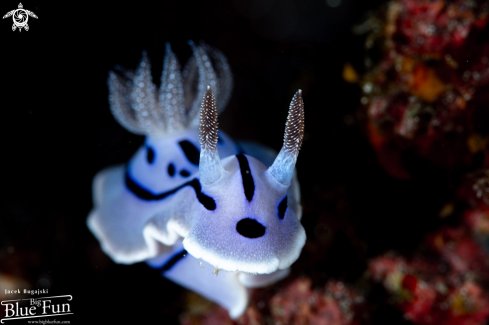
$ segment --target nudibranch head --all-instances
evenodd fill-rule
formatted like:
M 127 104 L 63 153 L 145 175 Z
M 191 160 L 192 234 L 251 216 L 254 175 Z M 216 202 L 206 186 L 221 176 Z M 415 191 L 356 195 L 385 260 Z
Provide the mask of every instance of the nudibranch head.
M 206 200 L 201 200 L 201 208 L 183 242 L 185 249 L 196 258 L 201 258 L 219 269 L 252 273 L 269 273 L 289 267 L 298 257 L 305 242 L 305 232 L 293 210 L 288 208 L 287 196 L 292 179 L 296 160 L 303 140 L 304 118 L 302 95 L 300 89 L 295 95 L 290 105 L 283 147 L 273 164 L 268 168 L 260 161 L 247 155 L 239 154 L 220 160 L 217 145 L 217 112 L 215 100 L 210 87 L 203 100 L 200 123 L 200 140 L 201 146 L 199 170 L 202 187 L 201 196 L 205 196 Z

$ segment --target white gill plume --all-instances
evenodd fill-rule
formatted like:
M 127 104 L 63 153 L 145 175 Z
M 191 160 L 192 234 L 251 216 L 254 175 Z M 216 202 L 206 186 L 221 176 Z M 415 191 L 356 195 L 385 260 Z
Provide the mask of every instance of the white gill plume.
M 159 103 L 159 120 L 164 122 L 164 127 L 167 133 L 173 133 L 182 129 L 185 127 L 185 109 L 184 102 L 183 79 L 180 69 L 180 65 L 175 55 L 171 50 L 169 43 L 166 44 L 166 54 L 164 60 L 163 70 L 161 78 L 161 84 L 158 95 Z
M 161 85 L 158 91 L 152 81 L 150 63 L 145 52 L 138 67 L 135 72 L 116 68 L 117 72 L 110 71 L 108 80 L 110 108 L 116 120 L 132 133 L 155 136 L 162 136 L 178 132 L 190 127 L 199 125 L 199 115 L 201 99 L 206 91 L 206 86 L 210 85 L 216 93 L 216 98 L 221 104 L 218 108 L 218 112 L 222 111 L 230 96 L 232 85 L 232 75 L 225 57 L 221 52 L 205 44 L 195 45 L 191 42 L 190 44 L 194 54 L 181 73 L 180 65 L 175 55 L 167 43 L 161 79 Z

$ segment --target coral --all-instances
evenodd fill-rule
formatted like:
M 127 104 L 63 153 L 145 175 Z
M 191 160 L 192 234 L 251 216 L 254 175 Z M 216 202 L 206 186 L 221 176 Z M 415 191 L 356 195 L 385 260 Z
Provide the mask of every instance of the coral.
M 429 236 L 427 241 L 430 246 L 442 256 L 444 260 L 448 262 L 452 270 L 457 273 L 463 274 L 467 272 L 473 272 L 478 274 L 478 277 L 484 277 L 489 279 L 489 257 L 483 249 L 472 237 L 465 227 L 460 227 L 456 228 L 443 228 L 433 235 Z
M 464 212 L 464 223 L 470 230 L 481 245 L 483 245 L 487 252 L 489 252 L 489 169 L 482 169 L 468 175 L 464 183 L 459 190 L 459 197 L 462 202 L 468 202 L 467 206 Z
M 488 18 L 489 2 L 460 0 L 456 1 L 396 0 L 388 3 L 387 8 L 381 16 L 369 21 L 372 32 L 367 36 L 366 47 L 372 52 L 366 61 L 368 70 L 361 81 L 363 94 L 362 101 L 367 117 L 368 135 L 382 165 L 394 177 L 406 179 L 412 176 L 413 165 L 411 156 L 441 169 L 450 170 L 486 165 L 489 161 L 487 146 L 489 131 L 485 126 L 489 116 L 488 92 L 489 72 L 489 38 L 487 22 Z M 380 47 L 380 59 L 375 59 L 373 52 Z
M 431 235 L 427 236 L 425 243 L 431 249 L 429 257 L 419 251 L 410 259 L 390 253 L 376 258 L 369 263 L 369 274 L 374 281 L 382 283 L 391 298 L 392 302 L 401 310 L 404 316 L 416 324 L 425 325 L 435 324 L 468 325 L 484 324 L 489 316 L 489 295 L 483 287 L 489 278 L 489 257 L 479 245 L 471 238 L 470 233 L 463 227 L 457 228 L 444 228 Z
M 217 306 L 201 309 L 200 314 L 194 311 L 186 313 L 181 319 L 181 325 L 202 324 L 237 324 L 241 325 L 269 323 L 274 324 L 292 324 L 343 325 L 360 324 L 358 319 L 362 309 L 364 298 L 359 294 L 338 281 L 329 281 L 324 287 L 317 289 L 312 288 L 311 280 L 307 278 L 297 278 L 279 289 L 253 289 L 252 300 L 244 314 L 233 322 L 222 308 Z

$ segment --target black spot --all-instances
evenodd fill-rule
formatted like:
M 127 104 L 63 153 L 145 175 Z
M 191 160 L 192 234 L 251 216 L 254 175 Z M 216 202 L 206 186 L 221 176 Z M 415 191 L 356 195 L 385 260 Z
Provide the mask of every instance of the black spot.
M 187 252 L 184 248 L 183 250 L 177 253 L 170 258 L 162 267 L 158 268 L 158 270 L 164 272 L 170 270 L 173 266 L 187 255 Z
M 179 142 L 179 144 L 187 159 L 193 164 L 198 166 L 199 164 L 200 157 L 200 153 L 198 149 L 190 142 L 186 140 L 184 140 Z
M 168 173 L 172 178 L 175 174 L 175 168 L 173 163 L 170 163 L 168 166 Z
M 155 156 L 154 150 L 150 147 L 147 147 L 147 161 L 150 165 L 151 164 L 154 162 Z
M 241 154 L 236 155 L 236 156 L 238 160 L 240 168 L 245 196 L 250 203 L 252 199 L 254 194 L 255 187 L 253 179 L 247 158 L 242 154 Z
M 187 177 L 190 176 L 190 172 L 184 169 L 180 171 L 180 175 L 183 177 Z
M 217 143 L 222 145 L 224 141 L 223 141 L 221 136 L 219 132 L 218 134 L 218 139 Z
M 278 207 L 278 213 L 279 219 L 283 220 L 287 207 L 287 196 L 285 196 L 285 197 L 280 203 Z
M 240 220 L 237 224 L 236 229 L 239 234 L 245 237 L 250 238 L 257 238 L 261 237 L 265 234 L 265 230 L 266 228 L 260 223 L 253 219 L 248 218 Z

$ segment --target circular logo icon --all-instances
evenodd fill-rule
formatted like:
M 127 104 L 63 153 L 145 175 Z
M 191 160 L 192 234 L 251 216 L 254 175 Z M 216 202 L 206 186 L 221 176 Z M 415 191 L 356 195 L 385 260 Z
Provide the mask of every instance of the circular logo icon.
M 24 9 L 17 9 L 13 15 L 13 20 L 16 26 L 18 27 L 22 27 L 26 25 L 28 20 L 28 16 Z

